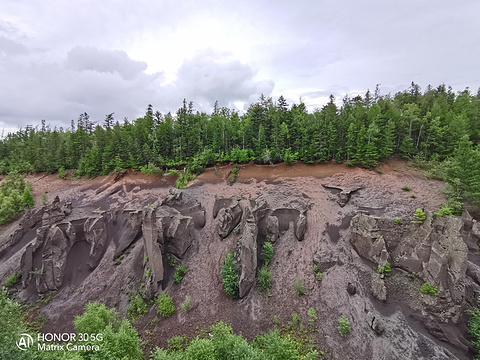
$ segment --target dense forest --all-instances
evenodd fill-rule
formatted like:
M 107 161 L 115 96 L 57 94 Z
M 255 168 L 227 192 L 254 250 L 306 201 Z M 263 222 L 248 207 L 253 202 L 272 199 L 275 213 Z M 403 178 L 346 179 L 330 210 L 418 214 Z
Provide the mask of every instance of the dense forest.
M 149 105 L 144 116 L 135 120 L 115 121 L 113 112 L 100 121 L 92 121 L 87 113 L 83 113 L 68 129 L 59 128 L 51 129 L 43 119 L 40 127 L 30 126 L 8 135 L 0 141 L 0 173 L 19 172 L 63 172 L 67 169 L 75 169 L 75 175 L 96 176 L 124 168 L 183 168 L 187 165 L 207 166 L 217 162 L 245 163 L 250 161 L 266 164 L 284 161 L 288 163 L 298 160 L 310 164 L 333 160 L 337 162 L 371 168 L 383 159 L 395 154 L 403 157 L 436 162 L 457 158 L 456 165 L 451 163 L 445 177 L 467 176 L 464 171 L 470 172 L 469 178 L 452 183 L 458 196 L 477 198 L 480 194 L 480 162 L 474 162 L 480 159 L 480 91 L 474 95 L 467 89 L 457 94 L 444 85 L 434 88 L 430 86 L 423 92 L 413 81 L 409 88 L 394 95 L 381 95 L 378 85 L 373 93 L 367 91 L 364 96 L 345 97 L 339 108 L 333 96 L 323 108 L 308 112 L 304 102 L 288 104 L 282 95 L 275 103 L 271 98 L 263 96 L 242 115 L 235 111 L 216 104 L 211 114 L 194 110 L 194 103 L 185 101 L 175 113 L 162 114 Z

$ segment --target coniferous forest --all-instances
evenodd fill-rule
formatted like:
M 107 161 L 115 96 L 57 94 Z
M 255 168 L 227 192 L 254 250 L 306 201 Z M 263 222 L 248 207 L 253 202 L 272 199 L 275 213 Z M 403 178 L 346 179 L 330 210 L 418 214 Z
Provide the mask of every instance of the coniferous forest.
M 379 161 L 395 154 L 405 158 L 411 158 L 436 164 L 444 162 L 442 177 L 454 187 L 453 193 L 456 197 L 478 199 L 480 195 L 480 91 L 473 95 L 468 89 L 458 93 L 443 84 L 435 88 L 428 86 L 424 91 L 413 81 L 409 88 L 394 95 L 381 95 L 378 86 L 374 92 L 367 91 L 363 96 L 345 97 L 339 107 L 332 95 L 325 106 L 310 113 L 303 102 L 288 104 L 283 96 L 276 101 L 263 95 L 242 114 L 216 104 L 211 114 L 196 111 L 192 102 L 185 101 L 175 113 L 162 114 L 149 105 L 144 116 L 131 121 L 114 119 L 114 112 L 101 120 L 91 119 L 87 113 L 81 114 L 76 121 L 72 120 L 70 128 L 51 128 L 44 120 L 36 127 L 28 126 L 3 138 L 0 143 L 0 173 L 19 172 L 63 172 L 67 169 L 75 169 L 75 175 L 92 177 L 125 168 L 139 170 L 149 168 L 202 167 L 221 162 L 272 164 L 278 162 L 302 161 L 309 164 L 331 161 L 369 168 L 375 167 Z

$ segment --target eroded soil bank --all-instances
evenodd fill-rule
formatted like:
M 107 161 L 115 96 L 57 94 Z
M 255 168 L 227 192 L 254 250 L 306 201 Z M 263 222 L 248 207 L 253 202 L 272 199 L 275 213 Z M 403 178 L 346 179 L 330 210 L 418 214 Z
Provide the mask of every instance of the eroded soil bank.
M 160 178 L 130 171 L 120 178 L 109 176 L 92 179 L 59 179 L 54 175 L 31 175 L 26 178 L 32 182 L 37 205 L 42 203 L 42 194 L 46 193 L 49 205 L 38 209 L 2 229 L 0 233 L 0 283 L 13 272 L 22 272 L 22 283 L 10 291 L 21 299 L 35 302 L 40 296 L 52 298 L 40 311 L 48 319 L 44 331 L 72 330 L 74 316 L 80 314 L 88 301 L 100 301 L 125 313 L 128 306 L 127 293 L 141 291 L 151 297 L 167 291 L 178 307 L 187 295 L 191 297 L 192 309 L 186 313 L 178 311 L 168 319 L 158 318 L 154 307 L 134 324 L 151 345 L 165 346 L 167 338 L 183 334 L 191 336 L 219 320 L 230 321 L 236 331 L 251 339 L 259 332 L 272 329 L 275 316 L 287 323 L 295 311 L 307 324 L 309 307 L 316 310 L 318 331 L 313 334 L 317 345 L 332 359 L 431 359 L 472 358 L 473 351 L 468 340 L 465 310 L 474 305 L 479 293 L 478 222 L 467 215 L 457 221 L 432 216 L 446 198 L 439 192 L 443 182 L 428 179 L 401 161 L 391 160 L 380 167 L 383 173 L 335 164 L 312 165 L 240 166 L 235 183 L 231 181 L 233 164 L 208 169 L 181 192 L 171 191 L 176 180 L 172 177 Z M 227 251 L 234 251 L 240 274 L 241 299 L 232 300 L 224 293 L 219 268 Z M 273 276 L 273 285 L 269 292 L 261 292 L 254 278 L 261 264 L 259 253 L 266 236 L 274 242 L 274 257 L 269 267 Z M 187 266 L 188 271 L 181 284 L 173 284 L 174 269 L 165 258 L 170 255 Z M 340 316 L 349 318 L 352 332 L 343 339 L 336 329 Z M 422 294 L 419 287 L 428 280 L 440 289 L 437 297 Z M 412 215 L 418 207 L 428 214 L 424 224 L 411 224 Z M 297 296 L 292 285 L 297 277 L 303 281 L 307 295 Z M 392 276 L 383 276 L 375 271 L 387 261 L 392 265 Z M 322 271 L 322 281 L 317 280 L 314 265 Z M 412 190 L 402 191 L 407 184 Z

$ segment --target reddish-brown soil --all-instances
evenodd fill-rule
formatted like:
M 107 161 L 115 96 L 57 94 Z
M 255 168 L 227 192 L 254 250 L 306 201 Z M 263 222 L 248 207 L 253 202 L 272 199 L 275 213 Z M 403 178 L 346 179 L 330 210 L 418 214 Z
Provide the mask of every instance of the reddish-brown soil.
M 372 208 L 380 208 L 396 203 L 435 211 L 446 198 L 438 191 L 444 186 L 443 182 L 429 179 L 401 160 L 391 159 L 377 168 L 383 173 L 332 163 L 309 165 L 298 163 L 293 165 L 279 164 L 273 166 L 248 164 L 239 166 L 238 176 L 235 182 L 231 182 L 234 165 L 221 165 L 208 169 L 189 184 L 187 191 L 195 196 L 206 209 L 206 225 L 202 231 L 203 237 L 195 242 L 184 260 L 189 271 L 180 285 L 172 285 L 168 290 L 178 308 L 187 295 L 191 297 L 193 307 L 187 314 L 180 311 L 168 319 L 162 319 L 152 308 L 148 314 L 137 321 L 136 326 L 142 336 L 153 346 L 165 346 L 168 338 L 177 335 L 187 334 L 190 338 L 219 320 L 225 320 L 233 324 L 235 331 L 242 332 L 249 340 L 261 331 L 272 329 L 274 314 L 285 322 L 290 321 L 292 312 L 297 312 L 307 322 L 307 310 L 311 307 L 316 308 L 319 318 L 329 322 L 329 328 L 335 327 L 342 305 L 339 299 L 339 309 L 324 309 L 324 299 L 331 297 L 329 281 L 340 281 L 326 273 L 321 287 L 312 270 L 312 260 L 321 243 L 338 235 L 345 227 L 342 221 L 353 209 L 349 207 L 341 208 L 333 200 L 333 193 L 321 185 L 350 186 L 357 183 L 366 190 L 355 199 L 357 206 L 368 206 Z M 298 242 L 288 233 L 276 243 L 274 260 L 270 266 L 275 281 L 269 295 L 259 292 L 255 285 L 248 297 L 239 301 L 228 299 L 223 290 L 220 275 L 220 266 L 226 252 L 234 247 L 235 235 L 221 241 L 215 233 L 216 224 L 212 212 L 215 196 L 228 198 L 237 196 L 248 201 L 266 195 L 277 207 L 288 206 L 284 201 L 295 196 L 303 196 L 308 199 L 312 210 L 308 212 L 308 227 L 304 242 Z M 42 194 L 46 194 L 50 202 L 56 197 L 74 200 L 74 206 L 106 210 L 117 207 L 140 209 L 148 203 L 159 204 L 174 185 L 175 177 L 159 178 L 153 175 L 147 176 L 137 172 L 129 171 L 116 182 L 113 175 L 98 177 L 94 179 L 58 179 L 56 175 L 34 174 L 26 177 L 32 183 L 34 196 L 37 203 L 42 203 Z M 111 307 L 118 301 L 120 310 L 125 311 L 127 304 L 126 295 L 109 283 L 107 288 L 98 290 L 104 282 L 110 281 L 114 284 L 125 284 L 126 289 L 134 290 L 127 279 L 111 279 L 111 272 L 98 279 L 94 300 L 103 300 Z M 68 316 L 62 317 L 62 325 L 56 321 L 47 323 L 46 330 L 66 326 L 85 304 L 78 304 Z M 302 297 L 294 295 L 291 285 L 296 277 L 303 278 L 308 294 Z M 325 333 L 320 328 L 316 341 L 322 346 L 328 347 L 328 337 L 336 334 Z M 131 261 L 142 258 L 140 241 L 131 255 Z M 400 190 L 405 185 L 411 187 L 410 191 Z M 120 266 L 135 266 L 127 261 Z M 367 189 L 376 189 L 375 195 Z M 97 297 L 104 291 L 103 299 Z M 116 188 L 123 190 L 117 193 Z

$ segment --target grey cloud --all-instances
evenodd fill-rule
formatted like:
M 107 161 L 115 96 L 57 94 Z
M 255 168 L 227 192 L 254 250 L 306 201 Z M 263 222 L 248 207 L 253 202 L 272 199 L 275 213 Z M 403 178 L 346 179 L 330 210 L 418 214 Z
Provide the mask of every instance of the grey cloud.
M 256 81 L 256 71 L 227 54 L 221 54 L 210 51 L 201 52 L 180 67 L 176 81 L 167 85 L 162 85 L 164 78 L 162 73 L 145 74 L 146 63 L 131 60 L 125 52 L 85 47 L 77 47 L 68 52 L 66 61 L 57 63 L 51 62 L 31 63 L 8 60 L 0 61 L 0 76 L 9 86 L 0 86 L 0 122 L 22 126 L 29 124 L 37 124 L 42 118 L 53 125 L 68 127 L 71 119 L 76 119 L 80 113 L 88 112 L 92 120 L 101 122 L 106 114 L 115 112 L 116 118 L 120 120 L 124 117 L 135 118 L 142 115 L 149 103 L 161 111 L 173 111 L 181 106 L 183 98 L 194 102 L 196 110 L 210 111 L 216 99 L 222 106 L 232 106 L 235 101 L 255 101 L 261 93 L 269 95 L 273 88 L 273 81 Z
M 192 58 L 184 62 L 179 69 L 175 83 L 169 86 L 167 90 L 173 94 L 172 101 L 180 102 L 183 98 L 194 101 L 200 110 L 210 110 L 217 99 L 220 105 L 231 107 L 235 101 L 246 102 L 256 101 L 261 94 L 270 95 L 274 86 L 274 82 L 270 80 L 258 80 L 255 78 L 257 73 L 251 66 L 242 63 L 238 60 L 226 53 L 220 53 L 209 49 L 201 52 Z
M 9 39 L 6 37 L 0 35 L 0 54 L 2 53 L 8 56 L 26 54 L 27 52 L 27 48 L 22 44 L 13 40 Z
M 146 62 L 131 60 L 123 50 L 110 50 L 100 49 L 90 46 L 77 46 L 67 53 L 66 67 L 77 71 L 90 70 L 106 73 L 111 73 L 118 72 L 124 78 L 130 80 L 141 73 L 147 68 Z

